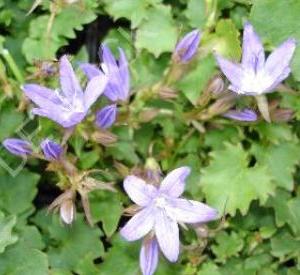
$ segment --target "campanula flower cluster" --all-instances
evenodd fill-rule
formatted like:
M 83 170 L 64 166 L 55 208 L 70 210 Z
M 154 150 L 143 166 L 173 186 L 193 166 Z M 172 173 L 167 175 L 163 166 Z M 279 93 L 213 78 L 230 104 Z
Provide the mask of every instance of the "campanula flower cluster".
M 219 215 L 217 210 L 203 203 L 181 197 L 184 192 L 187 178 L 191 172 L 191 168 L 183 166 L 169 172 L 163 180 L 157 173 L 156 177 L 160 179 L 160 184 L 148 182 L 132 173 L 125 177 L 123 184 L 124 190 L 135 204 L 133 215 L 121 229 L 120 234 L 127 241 L 143 240 L 140 252 L 140 267 L 143 275 L 153 275 L 158 265 L 160 251 L 163 256 L 171 262 L 177 262 L 180 252 L 180 237 L 179 228 L 188 224 L 192 227 L 218 219 Z M 123 49 L 119 48 L 118 58 L 115 57 L 108 46 L 104 44 L 99 49 L 100 67 L 87 63 L 79 65 L 87 78 L 86 89 L 82 88 L 67 56 L 62 56 L 59 61 L 59 70 L 60 88 L 52 89 L 35 84 L 26 84 L 22 86 L 25 96 L 34 103 L 33 114 L 50 119 L 61 126 L 66 130 L 73 129 L 89 115 L 92 107 L 99 99 L 104 97 L 107 104 L 95 113 L 95 125 L 101 129 L 108 129 L 116 122 L 118 114 L 118 106 L 128 104 L 130 97 L 130 76 L 127 58 Z M 228 88 L 233 93 L 225 94 L 224 81 L 218 77 L 209 87 L 209 97 L 203 99 L 203 102 L 214 101 L 207 113 L 201 114 L 204 121 L 216 113 L 221 117 L 249 123 L 257 121 L 259 117 L 257 112 L 249 107 L 243 108 L 234 107 L 237 95 L 253 96 L 258 97 L 258 107 L 264 117 L 268 120 L 268 115 L 265 109 L 268 103 L 266 99 L 258 96 L 268 93 L 273 92 L 280 83 L 288 77 L 291 71 L 290 65 L 296 46 L 295 39 L 287 39 L 266 58 L 262 42 L 250 23 L 246 23 L 244 27 L 242 55 L 242 59 L 240 65 L 216 54 L 216 62 L 230 83 Z M 36 149 L 30 141 L 8 137 L 2 144 L 11 153 L 22 157 L 29 156 L 43 159 L 50 163 L 49 168 L 57 172 L 66 174 L 68 179 L 74 184 L 66 189 L 52 204 L 50 208 L 59 210 L 62 221 L 70 225 L 75 218 L 76 209 L 75 204 L 76 193 L 80 193 L 82 204 L 88 221 L 92 224 L 87 193 L 95 189 L 109 189 L 114 192 L 114 188 L 95 180 L 88 176 L 89 172 L 78 171 L 71 160 L 67 160 L 65 142 L 60 143 L 48 138 L 42 140 Z M 184 36 L 176 45 L 170 62 L 175 66 L 186 66 L 196 56 L 201 38 L 200 30 L 193 30 Z M 156 172 L 146 171 L 151 174 Z
M 146 183 L 144 180 L 132 175 L 125 178 L 124 183 L 124 189 L 134 203 L 138 205 L 140 210 L 136 213 L 120 231 L 121 235 L 128 241 L 133 241 L 144 238 L 144 240 L 140 254 L 140 263 L 141 269 L 145 275 L 153 274 L 156 268 L 158 262 L 159 248 L 165 257 L 171 262 L 176 262 L 178 258 L 180 249 L 179 232 L 179 228 L 178 223 L 196 224 L 197 223 L 205 223 L 216 219 L 218 215 L 216 210 L 202 203 L 180 197 L 184 191 L 186 179 L 190 173 L 190 167 L 180 167 L 170 172 L 162 181 L 159 187 Z

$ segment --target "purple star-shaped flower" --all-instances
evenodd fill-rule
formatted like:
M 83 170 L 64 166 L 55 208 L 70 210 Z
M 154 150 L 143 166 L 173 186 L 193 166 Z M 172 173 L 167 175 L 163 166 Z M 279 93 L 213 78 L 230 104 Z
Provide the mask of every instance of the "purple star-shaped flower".
M 38 107 L 33 109 L 32 112 L 37 115 L 49 118 L 65 128 L 73 127 L 82 121 L 87 114 L 90 107 L 104 91 L 107 81 L 107 77 L 102 73 L 89 81 L 84 92 L 82 90 L 72 67 L 66 56 L 62 56 L 60 60 L 60 76 L 61 90 L 53 90 L 34 84 L 25 84 L 22 88 L 27 97 L 31 99 Z
M 231 83 L 229 89 L 239 94 L 257 96 L 266 93 L 272 92 L 283 80 L 287 78 L 291 71 L 289 65 L 296 47 L 296 41 L 293 39 L 289 39 L 284 42 L 269 55 L 267 59 L 265 57 L 264 49 L 261 41 L 259 37 L 255 32 L 252 25 L 250 23 L 246 23 L 244 27 L 243 42 L 243 51 L 241 64 L 237 64 L 230 61 L 219 56 L 216 57 L 219 65 L 222 71 Z
M 99 74 L 104 73 L 109 79 L 108 83 L 105 89 L 104 95 L 112 101 L 114 102 L 119 101 L 125 101 L 128 99 L 130 90 L 130 76 L 128 66 L 128 62 L 125 54 L 122 48 L 119 48 L 119 59 L 117 60 L 113 55 L 108 46 L 104 45 L 100 45 L 99 56 L 102 63 L 100 69 L 94 65 L 86 63 L 80 66 L 89 79 L 91 79 Z
M 124 179 L 124 189 L 133 201 L 140 206 L 140 211 L 131 218 L 128 222 L 121 230 L 121 234 L 127 241 L 134 241 L 146 236 L 150 236 L 150 244 L 145 237 L 140 256 L 140 262 L 141 268 L 144 274 L 153 274 L 157 264 L 158 250 L 158 245 L 162 252 L 169 261 L 174 262 L 178 259 L 179 251 L 179 230 L 178 223 L 203 223 L 217 219 L 217 211 L 203 203 L 178 197 L 184 192 L 185 180 L 190 172 L 190 168 L 186 167 L 182 167 L 176 169 L 169 173 L 161 183 L 159 188 L 152 185 L 148 184 L 143 180 L 135 176 L 129 176 Z M 156 236 L 151 240 L 151 235 Z
M 88 78 L 88 79 L 92 79 L 96 76 L 103 73 L 107 76 L 109 80 L 105 90 L 104 94 L 107 98 L 113 102 L 122 101 L 126 101 L 130 94 L 130 76 L 128 66 L 128 62 L 125 53 L 122 48 L 119 48 L 119 58 L 117 61 L 107 45 L 101 45 L 99 51 L 99 56 L 102 63 L 101 64 L 100 68 L 98 68 L 94 65 L 87 63 L 81 64 L 81 68 Z M 116 119 L 117 113 L 117 105 L 113 104 L 103 108 L 97 113 L 96 120 L 96 125 L 101 128 L 106 129 L 113 125 Z

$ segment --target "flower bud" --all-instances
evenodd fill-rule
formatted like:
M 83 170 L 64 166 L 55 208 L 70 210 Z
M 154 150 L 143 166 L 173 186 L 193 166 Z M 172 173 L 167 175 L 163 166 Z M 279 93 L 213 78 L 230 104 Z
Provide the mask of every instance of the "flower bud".
M 218 115 L 223 113 L 230 109 L 234 104 L 235 98 L 235 97 L 233 94 L 229 94 L 224 96 L 223 97 L 218 99 L 209 107 L 208 112 L 211 115 Z
M 200 41 L 201 35 L 199 31 L 198 30 L 194 30 L 185 35 L 179 42 L 176 46 L 173 57 L 175 61 L 180 61 L 178 62 L 186 63 L 191 60 L 194 55 L 196 54 Z
M 139 121 L 143 122 L 145 122 L 143 123 L 148 122 L 155 118 L 158 114 L 159 113 L 159 109 L 151 108 L 152 109 L 147 109 L 142 111 L 139 115 Z
M 63 222 L 67 224 L 71 224 L 73 221 L 75 217 L 75 206 L 72 199 L 68 199 L 68 200 L 63 201 L 60 206 L 60 216 Z
M 175 91 L 172 89 L 168 87 L 163 87 L 159 90 L 158 94 L 161 99 L 166 100 L 173 99 L 177 98 L 178 95 L 177 95 L 176 91 Z
M 112 133 L 111 132 L 102 130 L 103 131 L 98 131 L 94 133 L 93 132 L 92 139 L 95 141 L 105 146 L 109 146 L 116 142 L 117 140 L 117 136 Z
M 11 153 L 18 156 L 23 156 L 30 155 L 32 152 L 32 144 L 27 141 L 20 139 L 12 138 L 8 138 L 3 141 L 3 146 Z
M 218 76 L 215 76 L 208 84 L 206 90 L 208 93 L 212 93 L 214 96 L 218 96 L 224 91 L 225 85 L 223 80 L 222 77 Z
M 54 211 L 59 210 L 60 212 L 60 216 L 63 222 L 67 224 L 71 224 L 74 221 L 75 215 L 76 210 L 74 202 L 76 194 L 74 190 L 70 189 L 68 189 L 63 193 L 56 198 L 50 205 L 48 208 L 48 211 Z
M 51 161 L 60 159 L 63 153 L 63 149 L 62 146 L 53 141 L 50 140 L 50 139 L 46 139 L 42 141 L 40 145 L 44 155 L 47 160 Z
M 96 113 L 96 124 L 99 128 L 106 129 L 112 126 L 116 119 L 117 112 L 117 108 L 116 104 L 112 104 L 114 105 L 109 105 L 103 108 Z
M 293 117 L 294 115 L 294 111 L 290 109 L 275 109 L 275 110 L 271 112 L 271 117 L 272 121 L 277 122 L 286 122 L 290 121 Z
M 231 110 L 223 114 L 224 117 L 229 118 L 234 120 L 250 122 L 258 120 L 257 119 L 257 114 L 253 111 L 250 109 L 245 109 L 241 110 Z

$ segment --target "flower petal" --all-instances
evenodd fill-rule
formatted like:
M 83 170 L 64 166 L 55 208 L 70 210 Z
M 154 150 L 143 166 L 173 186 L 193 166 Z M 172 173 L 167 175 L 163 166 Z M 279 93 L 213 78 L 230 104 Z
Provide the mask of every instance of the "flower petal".
M 155 196 L 157 193 L 157 188 L 152 185 L 148 184 L 143 180 L 135 176 L 131 175 L 126 177 L 123 185 L 126 192 L 128 194 L 132 201 L 141 206 L 145 206 L 148 205 Z
M 95 102 L 104 91 L 105 88 L 107 84 L 108 79 L 107 78 L 102 72 L 100 75 L 93 78 L 88 82 L 86 89 L 84 94 L 85 108 L 87 111 L 91 106 L 91 105 L 95 103 Z
M 96 113 L 96 124 L 99 128 L 106 129 L 112 126 L 116 119 L 117 113 L 117 107 L 116 103 L 111 105 L 106 106 L 100 110 Z
M 66 55 L 63 55 L 60 59 L 60 80 L 62 91 L 67 98 L 72 102 L 77 98 L 81 99 L 82 97 L 83 99 L 83 93 L 78 80 L 73 69 L 71 64 L 68 59 Z
M 257 119 L 257 115 L 253 110 L 249 109 L 245 108 L 247 109 L 239 110 L 230 110 L 227 112 L 223 114 L 223 118 L 224 117 L 232 119 L 239 121 L 245 121 L 249 122 L 256 121 Z
M 244 68 L 248 69 L 252 69 L 256 71 L 262 68 L 264 64 L 265 58 L 264 50 L 263 45 L 259 37 L 254 30 L 253 26 L 249 23 L 246 23 L 244 27 L 243 38 L 243 45 L 242 64 Z
M 40 145 L 42 149 L 44 155 L 47 160 L 59 160 L 63 152 L 63 149 L 61 145 L 49 139 L 46 139 L 42 141 Z
M 190 173 L 191 169 L 188 167 L 181 167 L 172 171 L 168 174 L 167 175 L 161 183 L 159 190 L 164 193 L 172 197 L 178 197 L 183 193 L 185 186 L 185 182 L 186 178 Z
M 122 48 L 119 48 L 119 59 L 118 63 L 119 67 L 119 73 L 121 80 L 122 84 L 121 86 L 120 97 L 122 100 L 126 100 L 128 98 L 129 94 L 130 87 L 129 86 L 130 76 L 128 66 L 128 62 L 125 53 Z
M 134 241 L 139 239 L 146 235 L 153 228 L 154 224 L 154 217 L 153 208 L 151 207 L 146 207 L 133 216 L 127 223 L 120 231 L 120 234 L 128 241 Z
M 166 213 L 166 211 L 162 209 L 157 209 L 156 213 L 155 228 L 155 234 L 161 250 L 167 259 L 171 262 L 176 262 L 178 258 L 179 252 L 179 230 L 177 222 L 169 217 Z
M 46 109 L 55 107 L 58 105 L 62 104 L 62 102 L 54 91 L 45 87 L 35 84 L 26 84 L 22 86 L 22 89 L 27 97 L 37 105 L 42 108 L 46 108 Z
M 100 47 L 101 50 L 99 52 L 101 62 L 103 62 L 107 68 L 107 70 L 111 73 L 115 73 L 113 72 L 118 71 L 118 67 L 117 62 L 114 56 L 110 50 L 109 47 L 104 44 L 103 43 Z
M 217 210 L 197 201 L 190 200 L 178 198 L 173 198 L 175 199 L 168 199 L 168 206 L 167 210 L 170 215 L 175 219 L 180 222 L 189 223 L 202 223 L 214 220 L 217 218 L 218 214 Z
M 276 86 L 288 76 L 290 71 L 289 65 L 293 56 L 294 52 L 296 48 L 296 41 L 293 39 L 288 39 L 272 52 L 267 59 L 265 66 L 266 73 L 272 78 L 273 82 L 278 84 Z M 272 85 L 274 88 L 274 84 Z
M 216 58 L 219 66 L 224 75 L 226 76 L 233 86 L 239 89 L 242 85 L 243 73 L 241 66 L 221 57 L 221 56 L 216 55 Z
M 184 36 L 179 42 L 176 46 L 175 50 L 175 54 L 179 57 L 181 62 L 187 62 L 192 59 L 192 58 L 195 54 L 197 51 L 200 41 L 201 35 L 199 31 L 200 30 L 193 30 Z
M 100 69 L 96 66 L 92 64 L 86 63 L 84 63 L 79 66 L 84 73 L 90 81 L 93 77 L 100 75 L 101 73 Z
M 57 108 L 52 110 L 37 108 L 32 109 L 33 114 L 41 116 L 46 117 L 61 125 L 62 127 L 67 128 L 72 127 L 81 122 L 84 118 L 86 114 L 87 113 L 79 112 L 68 112 L 64 109 L 60 109 L 58 105 Z
M 23 156 L 30 155 L 32 152 L 32 144 L 29 142 L 25 140 L 14 138 L 6 138 L 2 143 L 5 148 L 11 153 L 18 156 Z
M 155 238 L 151 238 L 151 239 L 146 238 L 143 242 L 140 253 L 140 267 L 142 271 L 143 275 L 150 275 L 154 274 L 158 264 L 158 257 L 159 255 L 158 244 Z

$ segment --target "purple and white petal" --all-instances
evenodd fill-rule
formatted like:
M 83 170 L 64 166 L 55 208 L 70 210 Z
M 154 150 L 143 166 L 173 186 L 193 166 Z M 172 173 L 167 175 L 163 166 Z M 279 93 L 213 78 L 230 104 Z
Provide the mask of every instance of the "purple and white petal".
M 169 217 L 164 209 L 157 209 L 155 215 L 156 219 L 155 220 L 155 226 L 154 228 L 156 237 L 160 248 L 162 252 L 165 256 L 170 262 L 176 262 L 178 258 L 179 254 L 179 230 L 177 222 L 173 219 Z
M 122 83 L 122 90 L 120 93 L 120 98 L 121 100 L 125 100 L 128 98 L 129 94 L 130 87 L 129 86 L 129 80 L 130 76 L 129 74 L 128 63 L 124 50 L 121 48 L 119 48 L 119 58 L 118 62 L 119 68 L 119 73 Z
M 26 84 L 22 86 L 22 89 L 27 97 L 37 105 L 42 108 L 44 108 L 48 109 L 56 107 L 58 105 L 62 104 L 62 103 L 60 99 L 54 91 L 45 87 L 35 84 Z
M 278 84 L 276 86 L 289 75 L 290 71 L 290 70 L 289 66 L 295 50 L 296 48 L 296 41 L 293 39 L 289 39 L 283 43 L 270 54 L 266 61 L 265 66 L 265 70 L 268 75 L 272 78 L 273 83 L 277 82 Z
M 231 110 L 223 114 L 223 118 L 224 117 L 239 121 L 244 121 L 249 122 L 256 121 L 257 119 L 257 115 L 253 110 L 249 109 L 245 108 L 247 109 L 239 110 Z
M 263 45 L 259 37 L 254 30 L 252 25 L 250 23 L 246 23 L 244 27 L 243 38 L 243 45 L 242 64 L 245 69 L 249 69 L 251 68 L 255 71 L 261 70 L 264 65 L 265 59 L 265 57 Z
M 190 173 L 191 169 L 188 167 L 182 167 L 175 169 L 169 173 L 167 175 L 162 181 L 160 186 L 159 191 L 168 195 L 168 196 L 175 197 L 179 197 L 184 191 L 185 185 L 185 181 L 188 176 Z
M 100 110 L 96 113 L 96 124 L 99 128 L 104 129 L 106 129 L 112 126 L 116 120 L 117 112 L 117 107 L 118 106 L 115 104 L 110 105 L 106 106 Z
M 131 175 L 132 176 L 127 176 L 124 181 L 123 185 L 126 192 L 128 194 L 132 201 L 141 206 L 145 206 L 148 205 L 157 194 L 157 189 L 155 186 L 148 184 L 143 180 L 135 176 Z
M 107 46 L 103 44 L 103 45 L 100 46 L 101 48 L 102 57 L 101 55 L 100 58 L 101 62 L 103 62 L 107 68 L 108 72 L 111 74 L 112 74 L 118 71 L 118 65 L 116 60 L 114 56 L 108 46 Z
M 150 239 L 146 237 L 143 242 L 140 253 L 140 267 L 143 275 L 153 275 L 156 269 L 157 268 L 159 255 L 158 244 L 155 238 L 154 237 Z
M 11 153 L 18 156 L 24 156 L 28 155 L 32 153 L 32 145 L 28 141 L 20 139 L 14 138 L 6 138 L 2 143 L 5 148 Z
M 86 114 L 87 113 L 77 112 L 67 111 L 64 109 L 62 109 L 59 105 L 55 108 L 57 109 L 50 109 L 52 110 L 37 108 L 32 109 L 32 113 L 36 115 L 46 117 L 61 125 L 61 126 L 65 128 L 69 128 L 74 126 L 79 123 L 83 120 Z
M 42 141 L 40 145 L 42 149 L 44 155 L 47 160 L 59 160 L 62 155 L 63 151 L 63 149 L 61 145 L 49 139 L 46 139 Z
M 185 35 L 179 42 L 176 46 L 175 51 L 175 55 L 179 56 L 180 61 L 185 63 L 186 62 L 190 61 L 192 58 L 196 53 L 200 42 L 201 36 L 199 30 L 194 30 Z
M 243 71 L 241 67 L 241 66 L 221 57 L 221 56 L 216 55 L 216 58 L 219 66 L 224 75 L 225 75 L 234 87 L 240 87 L 242 86 L 243 76 Z
M 104 91 L 108 81 L 107 77 L 102 73 L 100 75 L 93 78 L 88 82 L 84 95 L 84 97 L 85 109 L 88 110 L 95 102 Z
M 197 201 L 190 200 L 179 198 L 175 198 L 173 199 L 169 199 L 168 202 L 167 212 L 175 219 L 179 222 L 188 223 L 203 223 L 211 221 L 217 219 L 218 215 L 217 210 Z
M 74 99 L 80 99 L 83 97 L 83 93 L 81 87 L 73 69 L 71 64 L 68 59 L 66 55 L 63 55 L 60 59 L 60 81 L 63 94 L 64 93 L 65 97 L 69 99 L 71 103 Z
M 90 80 L 94 77 L 100 75 L 101 73 L 100 69 L 96 66 L 92 64 L 86 63 L 84 63 L 80 65 L 80 69 L 82 70 L 89 80 Z
M 143 237 L 151 231 L 154 225 L 154 215 L 152 207 L 146 207 L 133 216 L 127 223 L 120 231 L 121 236 L 127 240 L 128 241 L 134 241 L 139 239 Z

